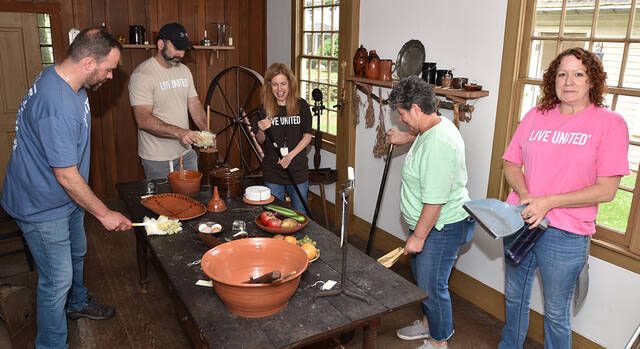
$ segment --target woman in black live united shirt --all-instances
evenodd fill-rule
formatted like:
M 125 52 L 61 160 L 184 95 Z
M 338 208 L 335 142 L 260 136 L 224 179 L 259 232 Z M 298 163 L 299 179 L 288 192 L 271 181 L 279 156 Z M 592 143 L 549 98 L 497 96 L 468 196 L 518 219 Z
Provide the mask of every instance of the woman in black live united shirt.
M 274 63 L 266 70 L 263 88 L 263 109 L 261 114 L 264 118 L 258 121 L 258 131 L 256 135 L 257 140 L 262 144 L 265 156 L 262 161 L 262 167 L 265 184 L 278 199 L 284 200 L 285 189 L 291 199 L 294 209 L 307 214 L 301 201 L 294 189 L 293 184 L 297 185 L 305 201 L 305 206 L 308 190 L 308 161 L 305 149 L 312 139 L 312 118 L 309 106 L 306 101 L 298 96 L 297 80 L 289 67 L 281 63 Z M 265 143 L 267 129 L 277 147 L 267 143 Z M 288 169 L 293 179 L 292 184 L 285 170 Z M 277 150 L 282 155 L 282 159 L 278 158 Z

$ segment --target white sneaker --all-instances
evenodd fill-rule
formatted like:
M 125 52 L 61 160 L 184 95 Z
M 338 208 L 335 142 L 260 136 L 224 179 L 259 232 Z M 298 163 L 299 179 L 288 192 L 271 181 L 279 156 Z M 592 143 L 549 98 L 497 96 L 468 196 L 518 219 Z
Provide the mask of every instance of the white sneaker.
M 428 329 L 425 329 L 423 325 L 421 320 L 415 320 L 413 324 L 406 327 L 402 328 L 397 331 L 397 336 L 401 339 L 405 340 L 409 340 L 426 339 L 430 337 Z

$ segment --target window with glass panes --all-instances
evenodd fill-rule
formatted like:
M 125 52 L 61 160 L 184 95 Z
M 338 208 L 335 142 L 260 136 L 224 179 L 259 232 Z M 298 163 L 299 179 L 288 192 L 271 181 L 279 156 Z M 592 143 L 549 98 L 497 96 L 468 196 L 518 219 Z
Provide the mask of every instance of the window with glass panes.
M 636 180 L 640 161 L 640 1 L 632 0 L 527 0 L 527 9 L 535 9 L 530 28 L 525 28 L 523 54 L 528 60 L 527 64 L 521 64 L 518 76 L 516 93 L 521 93 L 519 112 L 519 120 L 535 105 L 540 95 L 540 88 L 544 71 L 552 60 L 563 50 L 573 47 L 582 47 L 595 53 L 601 58 L 606 71 L 608 88 L 606 102 L 610 109 L 620 113 L 628 124 L 630 140 L 628 156 L 631 174 L 622 178 L 616 197 L 612 202 L 601 204 L 596 222 L 598 227 L 596 237 L 626 248 L 630 247 L 633 235 L 640 236 L 640 224 L 635 223 L 635 219 L 640 213 L 640 191 Z M 640 255 L 640 251 L 631 251 Z
M 311 93 L 314 88 L 319 88 L 323 94 L 323 102 L 326 110 L 321 114 L 319 120 L 314 114 L 313 127 L 334 136 L 337 130 L 338 79 L 339 25 L 339 0 L 301 0 L 300 15 L 301 20 L 298 39 L 301 43 L 297 60 L 298 64 L 297 72 L 301 96 L 313 105 L 313 99 Z
M 51 66 L 54 62 L 50 18 L 49 14 L 37 14 L 37 18 L 39 37 L 39 43 L 40 47 L 41 59 L 43 67 Z

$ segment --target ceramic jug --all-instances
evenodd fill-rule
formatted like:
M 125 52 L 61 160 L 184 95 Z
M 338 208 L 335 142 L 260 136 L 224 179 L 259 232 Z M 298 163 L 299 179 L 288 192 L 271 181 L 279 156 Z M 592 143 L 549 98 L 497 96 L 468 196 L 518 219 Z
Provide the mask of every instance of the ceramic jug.
M 379 74 L 378 79 L 384 81 L 388 81 L 392 79 L 392 68 L 394 64 L 391 59 L 383 59 L 385 60 L 380 60 L 379 67 Z
M 361 45 L 356 51 L 353 58 L 353 63 L 354 73 L 356 77 L 365 77 L 365 71 L 367 63 L 367 50 Z
M 368 62 L 366 66 L 365 75 L 366 78 L 371 79 L 378 79 L 379 75 L 380 67 L 380 59 L 375 50 L 371 50 L 369 53 Z

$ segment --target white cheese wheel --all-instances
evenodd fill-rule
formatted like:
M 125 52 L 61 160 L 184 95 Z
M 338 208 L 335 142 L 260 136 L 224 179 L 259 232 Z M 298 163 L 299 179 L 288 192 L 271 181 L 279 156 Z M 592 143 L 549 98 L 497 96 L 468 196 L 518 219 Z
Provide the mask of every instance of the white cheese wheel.
M 254 201 L 261 201 L 269 199 L 271 195 L 270 189 L 264 186 L 251 186 L 245 189 L 245 196 L 247 200 Z

